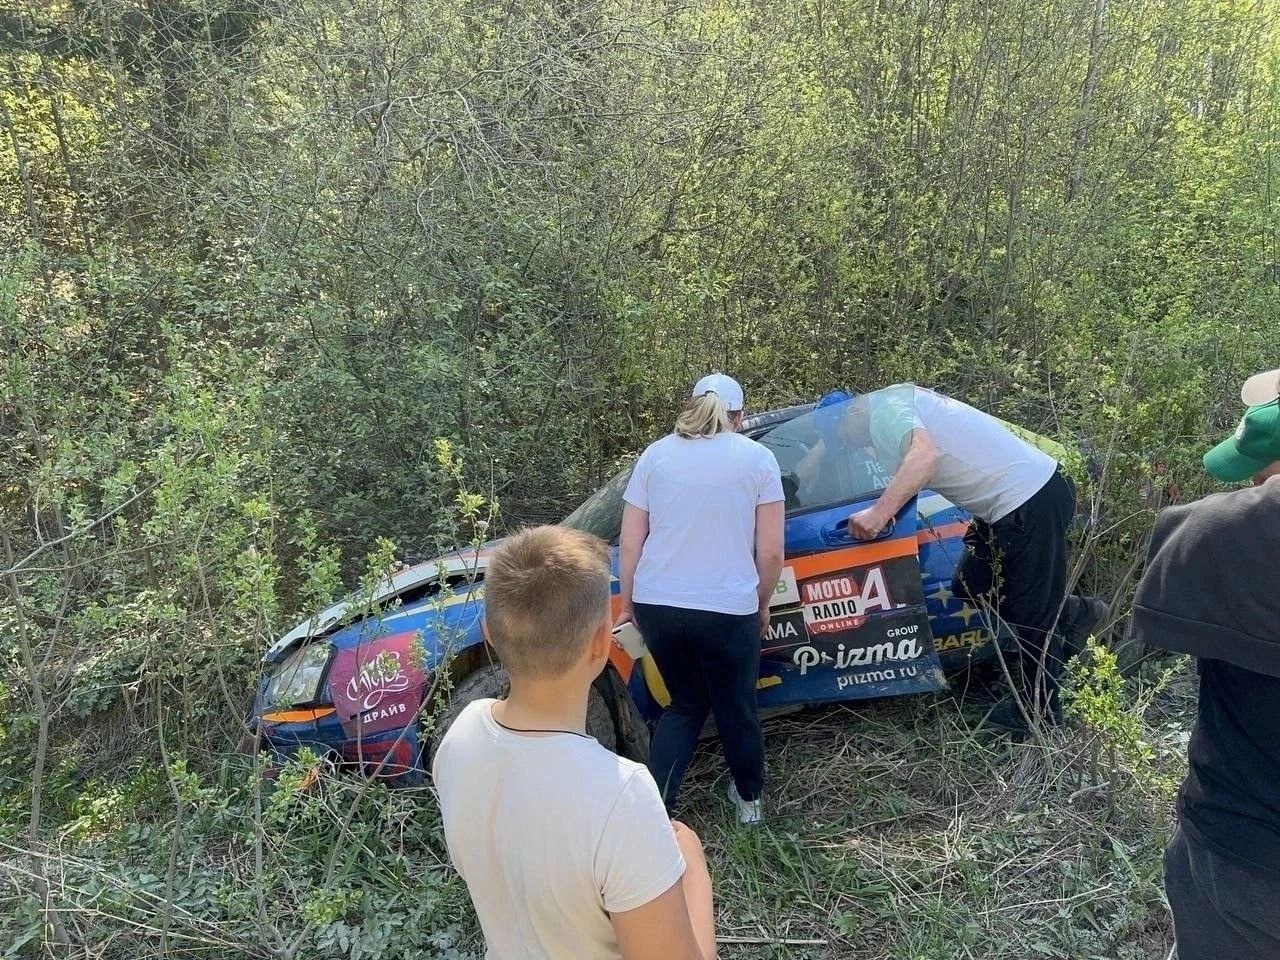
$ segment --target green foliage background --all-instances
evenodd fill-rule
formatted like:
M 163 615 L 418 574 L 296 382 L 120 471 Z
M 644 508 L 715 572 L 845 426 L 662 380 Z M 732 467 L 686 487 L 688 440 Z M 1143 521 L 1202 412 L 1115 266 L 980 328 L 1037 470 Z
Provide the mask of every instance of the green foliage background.
M 464 487 L 501 504 L 504 524 L 557 518 L 667 424 L 687 384 L 714 367 L 739 376 L 755 409 L 912 378 L 1098 454 L 1107 474 L 1091 491 L 1105 520 L 1086 576 L 1121 598 L 1162 484 L 1197 493 L 1201 449 L 1235 422 L 1239 380 L 1276 360 L 1278 17 L 1271 0 L 790 0 L 769 4 L 716 0 L 359 0 L 66 0 L 0 11 L 0 512 L 6 592 L 0 603 L 0 818 L 28 852 L 70 821 L 101 841 L 119 825 L 84 805 L 122 803 L 157 770 L 186 770 L 202 784 L 163 800 L 165 818 L 205 794 L 261 649 L 302 610 L 328 599 L 384 536 L 418 559 L 456 536 L 456 481 L 434 452 L 437 438 L 450 440 L 465 465 Z

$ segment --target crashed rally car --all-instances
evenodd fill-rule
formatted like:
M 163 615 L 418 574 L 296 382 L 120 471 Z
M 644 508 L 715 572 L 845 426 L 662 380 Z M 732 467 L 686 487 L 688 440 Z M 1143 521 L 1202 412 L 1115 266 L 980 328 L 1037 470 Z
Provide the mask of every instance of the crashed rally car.
M 826 703 L 946 690 L 949 675 L 994 654 L 995 643 L 1011 640 L 1006 627 L 995 632 L 978 608 L 952 591 L 952 580 L 971 516 L 928 488 L 907 503 L 881 537 L 872 541 L 854 540 L 847 523 L 851 513 L 871 504 L 893 477 L 894 464 L 877 455 L 870 431 L 825 431 L 822 470 L 807 469 L 823 431 L 824 411 L 811 404 L 758 414 L 745 420 L 742 432 L 770 449 L 780 465 L 786 499 L 785 565 L 774 592 L 771 623 L 759 663 L 758 700 L 762 713 Z M 276 767 L 306 746 L 317 755 L 405 785 L 423 781 L 433 745 L 467 702 L 505 694 L 507 676 L 483 641 L 484 573 L 494 543 L 399 570 L 379 585 L 374 597 L 347 598 L 298 625 L 270 647 L 249 716 L 255 745 L 271 752 Z M 587 730 L 605 746 L 638 761 L 647 760 L 649 732 L 670 698 L 651 656 L 634 660 L 618 647 L 591 692 Z M 628 465 L 562 521 L 612 544 L 616 607 L 618 546 Z M 431 690 L 448 688 L 446 702 L 430 721 L 423 719 Z M 1052 441 L 1018 429 L 1020 434 L 1061 460 L 1066 451 Z M 864 395 L 873 404 L 910 384 Z

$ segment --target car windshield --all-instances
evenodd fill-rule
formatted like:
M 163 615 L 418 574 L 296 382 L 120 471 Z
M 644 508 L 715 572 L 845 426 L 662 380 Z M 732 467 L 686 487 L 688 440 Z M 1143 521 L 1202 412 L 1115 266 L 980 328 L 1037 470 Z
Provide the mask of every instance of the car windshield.
M 750 435 L 774 454 L 781 471 L 788 514 L 868 499 L 887 487 L 897 467 L 914 423 L 913 384 L 904 384 L 827 404 Z M 623 509 L 622 496 L 634 465 L 633 461 L 562 521 L 567 525 L 593 534 L 611 543 L 619 539 Z
M 563 521 L 564 525 L 592 534 L 610 543 L 615 542 L 620 536 L 623 508 L 623 493 L 634 467 L 634 460 L 587 499 Z

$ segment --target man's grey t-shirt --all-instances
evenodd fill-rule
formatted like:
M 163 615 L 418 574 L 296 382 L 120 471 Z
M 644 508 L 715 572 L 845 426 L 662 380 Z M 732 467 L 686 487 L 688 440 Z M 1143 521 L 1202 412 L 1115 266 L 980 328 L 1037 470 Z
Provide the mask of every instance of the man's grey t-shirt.
M 871 441 L 880 460 L 894 473 L 901 464 L 912 430 L 924 428 L 938 453 L 937 467 L 927 486 L 987 523 L 994 523 L 1016 510 L 1045 486 L 1057 468 L 1056 460 L 1009 431 L 995 418 L 964 403 L 923 388 L 907 385 L 871 395 L 870 427 Z

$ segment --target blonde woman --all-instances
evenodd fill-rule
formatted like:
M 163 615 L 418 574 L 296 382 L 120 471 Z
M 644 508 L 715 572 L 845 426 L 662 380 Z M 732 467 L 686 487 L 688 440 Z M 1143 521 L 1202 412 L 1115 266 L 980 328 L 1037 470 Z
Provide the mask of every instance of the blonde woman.
M 731 778 L 729 793 L 743 824 L 762 821 L 764 743 L 755 700 L 761 639 L 769 624 L 768 602 L 779 577 L 783 558 L 784 497 L 778 464 L 770 451 L 740 434 L 744 403 L 742 386 L 724 374 L 712 374 L 699 380 L 672 433 L 650 445 L 639 458 L 624 495 L 620 567 L 622 605 L 618 623 L 634 619 L 673 699 L 652 736 L 650 767 L 669 812 L 673 813 L 683 776 L 709 712 L 714 715 Z

